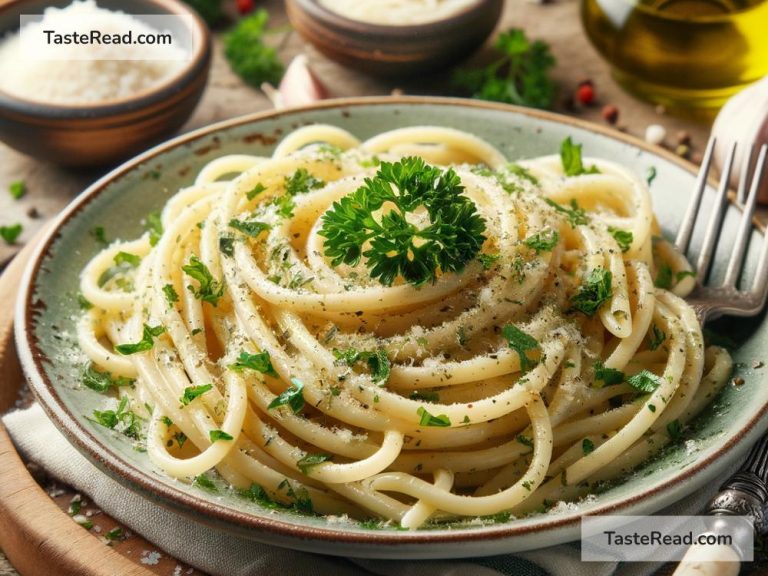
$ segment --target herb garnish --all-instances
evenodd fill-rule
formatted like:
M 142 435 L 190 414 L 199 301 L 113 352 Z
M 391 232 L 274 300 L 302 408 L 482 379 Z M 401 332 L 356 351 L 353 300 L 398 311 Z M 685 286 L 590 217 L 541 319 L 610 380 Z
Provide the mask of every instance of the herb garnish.
M 332 460 L 333 456 L 328 454 L 307 454 L 299 459 L 296 464 L 303 474 L 307 475 L 313 467 L 325 462 Z
M 539 350 L 540 346 L 537 340 L 512 324 L 507 324 L 502 329 L 502 333 L 508 344 L 509 348 L 513 349 L 519 357 L 520 371 L 525 372 L 534 367 L 539 361 L 528 357 L 527 351 L 532 350 Z
M 232 69 L 236 73 L 247 83 L 257 88 L 265 82 L 275 85 L 279 83 L 284 70 L 283 66 L 278 59 L 276 50 L 264 44 L 263 38 L 269 17 L 267 11 L 262 8 L 250 15 L 240 19 L 236 26 L 229 32 L 225 34 L 223 39 L 225 55 Z M 203 0 L 194 0 L 197 4 Z
M 517 443 L 518 442 L 523 445 L 528 447 L 533 448 L 534 446 L 533 440 L 530 437 L 520 434 L 516 436 Z
M 144 228 L 149 234 L 150 245 L 155 247 L 163 233 L 163 227 L 160 212 L 153 212 L 148 214 L 143 222 Z
M 108 246 L 109 242 L 106 237 L 105 227 L 101 226 L 96 226 L 89 231 L 89 232 L 96 242 L 104 246 Z
M 14 200 L 18 200 L 24 196 L 26 192 L 26 186 L 25 181 L 19 180 L 10 183 L 9 188 L 9 193 Z
M 682 426 L 679 420 L 675 419 L 667 423 L 666 428 L 668 434 L 671 439 L 675 440 L 679 439 L 682 434 Z
M 599 173 L 598 168 L 594 165 L 587 168 L 584 167 L 582 157 L 582 145 L 574 143 L 569 136 L 561 144 L 560 155 L 564 174 L 567 176 L 575 176 L 587 174 L 594 174 Z
M 469 93 L 471 97 L 476 98 L 538 108 L 547 108 L 551 105 L 555 91 L 555 84 L 549 77 L 549 71 L 555 64 L 555 60 L 550 51 L 549 45 L 540 40 L 530 41 L 523 30 L 513 28 L 499 35 L 494 45 L 501 57 L 484 68 L 469 70 L 457 70 L 453 77 L 453 82 L 456 87 Z
M 626 376 L 622 371 L 604 366 L 603 362 L 598 360 L 594 363 L 595 388 L 601 388 L 605 386 L 615 385 L 624 382 Z M 598 382 L 602 382 L 603 383 L 598 385 Z
M 182 266 L 182 270 L 192 278 L 198 281 L 199 285 L 196 289 L 192 284 L 186 287 L 192 292 L 196 299 L 207 302 L 215 306 L 224 293 L 224 286 L 222 282 L 215 280 L 206 265 L 193 255 L 191 256 L 189 264 Z
M 263 232 L 268 230 L 272 227 L 265 222 L 255 221 L 243 221 L 236 219 L 230 219 L 229 226 L 253 238 L 258 237 Z
M 319 234 L 325 238 L 325 255 L 331 258 L 334 267 L 344 263 L 355 267 L 364 256 L 371 276 L 389 287 L 399 275 L 415 286 L 434 281 L 439 269 L 442 273 L 461 271 L 466 264 L 477 256 L 484 241 L 485 222 L 477 212 L 474 203 L 462 193 L 464 189 L 458 176 L 452 169 L 446 170 L 427 165 L 422 158 L 408 157 L 394 163 L 382 162 L 375 177 L 365 179 L 365 184 L 333 205 L 322 217 L 323 224 Z M 413 216 L 423 206 L 430 223 L 423 228 L 409 221 L 408 216 Z M 391 203 L 394 207 L 376 220 L 374 214 L 386 203 Z M 363 253 L 363 246 L 370 242 L 370 248 Z
M 665 341 L 667 337 L 666 333 L 662 330 L 655 324 L 652 324 L 650 336 L 649 341 L 649 348 L 653 351 L 659 348 L 664 341 Z
M 451 423 L 449 418 L 446 414 L 435 416 L 431 414 L 423 407 L 419 407 L 416 414 L 420 416 L 419 426 L 436 427 L 450 427 Z
M 578 203 L 575 199 L 571 199 L 569 207 L 564 206 L 549 198 L 544 198 L 544 201 L 551 206 L 557 211 L 565 215 L 570 224 L 574 228 L 579 225 L 584 225 L 588 224 L 589 220 L 585 210 L 578 205 Z
M 129 410 L 129 397 L 123 396 L 120 401 L 116 410 L 93 411 L 93 415 L 97 423 L 109 429 L 117 429 L 127 436 L 138 440 L 140 436 L 140 418 L 133 412 Z
M 199 397 L 213 388 L 213 384 L 206 384 L 197 386 L 186 387 L 182 396 L 180 399 L 182 406 L 187 406 L 194 400 Z
M 166 328 L 160 325 L 152 327 L 146 324 L 143 324 L 143 332 L 142 339 L 135 343 L 121 344 L 115 346 L 115 350 L 122 355 L 129 355 L 150 350 L 153 348 L 154 342 L 154 338 L 158 337 L 166 332 Z
M 170 308 L 172 308 L 174 304 L 179 301 L 179 296 L 172 284 L 167 284 L 163 286 L 162 290 L 164 294 Z
M 671 268 L 668 264 L 664 263 L 659 268 L 657 272 L 657 276 L 654 283 L 656 287 L 664 289 L 670 289 L 672 285 L 673 272 Z
M 228 257 L 232 257 L 234 254 L 234 237 L 228 235 L 224 235 L 219 238 L 219 248 L 222 253 L 223 254 Z
M 619 229 L 612 227 L 608 228 L 609 233 L 613 236 L 622 252 L 627 252 L 631 246 L 633 242 L 633 234 L 631 231 L 627 231 Z
M 213 443 L 220 440 L 225 441 L 232 441 L 234 437 L 222 430 L 217 429 L 215 430 L 210 430 L 209 435 L 210 441 Z
M 0 237 L 9 245 L 13 245 L 16 241 L 23 231 L 23 226 L 19 223 L 7 226 L 0 226 Z
M 100 393 L 104 393 L 113 388 L 116 388 L 134 385 L 135 379 L 119 376 L 115 377 L 109 372 L 105 372 L 97 371 L 92 363 L 89 363 L 85 369 L 82 377 L 82 381 L 85 386 Z
M 593 316 L 603 304 L 612 297 L 612 273 L 608 270 L 601 268 L 595 268 L 584 281 L 580 287 L 578 292 L 571 298 L 571 308 L 579 311 L 588 316 Z
M 527 238 L 522 243 L 529 248 L 534 249 L 537 255 L 543 252 L 551 251 L 557 244 L 559 240 L 559 234 L 556 230 L 550 229 L 546 229 Z
M 251 354 L 245 351 L 241 351 L 239 356 L 236 362 L 229 365 L 230 369 L 237 372 L 241 372 L 247 369 L 254 370 L 273 377 L 278 377 L 278 374 L 275 370 L 272 364 L 269 352 L 265 351 L 255 354 Z
M 483 267 L 484 270 L 490 270 L 497 263 L 501 256 L 500 254 L 488 254 L 482 253 L 478 255 L 478 259 Z
M 246 197 L 249 201 L 254 199 L 258 195 L 262 193 L 267 188 L 263 184 L 257 183 L 252 189 L 246 192 Z
M 594 451 L 595 447 L 593 441 L 588 438 L 584 438 L 582 442 L 582 451 L 584 456 L 588 455 L 589 454 Z
M 313 176 L 309 171 L 304 168 L 299 168 L 289 177 L 285 177 L 284 184 L 286 192 L 292 196 L 299 194 L 306 193 L 312 190 L 317 189 L 325 185 L 324 181 Z
M 626 379 L 627 383 L 640 392 L 647 393 L 652 393 L 660 386 L 661 382 L 660 378 L 648 370 L 642 370 L 642 371 Z
M 366 363 L 371 372 L 372 379 L 381 385 L 385 383 L 389 377 L 391 368 L 389 359 L 386 352 L 383 348 L 379 348 L 373 351 L 360 351 L 353 348 L 349 348 L 344 350 L 334 349 L 333 353 L 338 363 L 345 364 L 351 367 L 360 362 Z
M 302 382 L 298 378 L 292 377 L 291 380 L 292 386 L 288 388 L 269 403 L 268 409 L 272 409 L 288 405 L 294 414 L 298 414 L 303 408 L 305 404 L 302 391 L 304 386 Z

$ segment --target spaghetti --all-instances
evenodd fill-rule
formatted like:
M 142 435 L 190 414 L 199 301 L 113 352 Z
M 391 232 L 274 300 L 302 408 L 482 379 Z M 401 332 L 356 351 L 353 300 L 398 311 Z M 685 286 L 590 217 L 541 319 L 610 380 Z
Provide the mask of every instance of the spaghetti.
M 270 158 L 239 155 L 221 157 L 204 167 L 194 183 L 171 198 L 149 232 L 137 240 L 114 243 L 93 258 L 82 273 L 81 292 L 91 306 L 78 325 L 79 344 L 93 363 L 89 374 L 119 392 L 110 409 L 96 413 L 97 421 L 144 442 L 152 461 L 172 478 L 210 482 L 206 473 L 213 469 L 230 485 L 270 501 L 328 515 L 384 518 L 411 529 L 449 518 L 532 512 L 549 502 L 579 499 L 598 483 L 630 471 L 672 440 L 728 379 L 732 361 L 723 349 L 705 346 L 695 313 L 682 298 L 695 286 L 689 264 L 659 234 L 645 183 L 620 166 L 603 160 L 582 161 L 580 147 L 567 140 L 560 155 L 510 163 L 489 144 L 468 133 L 434 126 L 392 130 L 362 142 L 339 128 L 316 124 L 288 134 Z M 365 237 L 354 252 L 355 231 L 333 235 L 332 225 L 362 211 L 368 226 L 394 242 L 395 204 L 407 194 L 384 180 L 399 169 L 426 183 L 427 197 L 455 176 L 456 192 L 450 201 L 415 203 L 398 224 L 419 233 L 390 277 L 375 272 L 374 257 L 391 264 L 396 247 L 374 237 Z M 455 200 L 473 224 L 477 249 L 466 248 L 451 270 L 440 257 L 457 247 L 459 236 L 431 238 L 425 228 L 447 230 L 447 205 Z M 420 282 L 402 273 L 427 251 L 438 254 Z M 364 213 L 375 189 L 391 195 Z M 343 256 L 331 257 L 332 242 L 347 243 Z

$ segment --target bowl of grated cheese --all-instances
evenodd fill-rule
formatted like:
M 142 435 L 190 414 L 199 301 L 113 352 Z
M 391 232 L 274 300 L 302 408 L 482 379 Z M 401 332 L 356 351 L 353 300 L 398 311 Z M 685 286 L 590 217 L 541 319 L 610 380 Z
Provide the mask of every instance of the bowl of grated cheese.
M 178 0 L 133 0 L 130 4 L 131 15 L 123 12 L 127 3 L 116 0 L 22 0 L 12 0 L 0 6 L 0 140 L 9 146 L 28 155 L 60 165 L 77 167 L 110 165 L 129 157 L 176 132 L 192 114 L 205 89 L 211 60 L 211 42 L 208 28 L 195 12 Z M 48 35 L 50 45 L 32 53 L 28 39 L 32 34 L 52 30 L 58 34 L 73 22 L 77 33 L 89 34 L 95 29 L 104 35 L 117 31 L 131 30 L 134 38 L 139 34 L 160 36 L 171 30 L 157 28 L 157 22 L 166 22 L 160 17 L 173 17 L 173 41 L 167 46 L 127 43 L 90 42 L 84 45 Z M 19 27 L 21 15 L 43 14 L 36 22 L 24 21 L 22 31 Z

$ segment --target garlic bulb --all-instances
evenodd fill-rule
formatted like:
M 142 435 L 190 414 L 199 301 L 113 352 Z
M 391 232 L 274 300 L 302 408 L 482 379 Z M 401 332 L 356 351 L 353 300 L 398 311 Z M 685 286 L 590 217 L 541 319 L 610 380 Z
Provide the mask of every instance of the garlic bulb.
M 261 86 L 262 89 L 277 109 L 306 105 L 328 97 L 328 91 L 309 66 L 306 55 L 300 54 L 291 61 L 277 89 L 266 83 Z
M 761 80 L 743 90 L 728 100 L 718 115 L 713 126 L 712 135 L 717 139 L 714 154 L 715 164 L 718 168 L 722 168 L 729 148 L 734 141 L 738 142 L 735 161 L 731 175 L 731 185 L 736 188 L 740 178 L 745 158 L 751 146 L 755 145 L 755 152 L 750 169 L 754 168 L 759 146 L 768 142 L 768 75 Z M 762 181 L 757 200 L 762 203 L 768 203 L 768 176 Z

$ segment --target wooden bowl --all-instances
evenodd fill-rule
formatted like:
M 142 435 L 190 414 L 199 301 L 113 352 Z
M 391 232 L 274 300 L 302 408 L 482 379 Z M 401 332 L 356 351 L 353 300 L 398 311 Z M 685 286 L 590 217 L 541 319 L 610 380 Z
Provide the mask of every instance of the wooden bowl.
M 178 0 L 132 0 L 132 14 L 186 14 L 192 45 L 192 56 L 175 75 L 156 86 L 128 98 L 94 104 L 74 105 L 61 105 L 24 99 L 0 90 L 0 139 L 9 146 L 36 158 L 67 166 L 98 166 L 111 164 L 131 156 L 164 139 L 179 129 L 189 117 L 196 106 L 205 88 L 211 59 L 211 40 L 207 26 L 196 13 Z M 20 14 L 41 13 L 48 6 L 67 6 L 71 0 L 12 0 L 0 5 L 0 35 L 18 29 Z M 118 0 L 99 0 L 99 6 L 110 9 L 125 9 L 125 2 Z
M 479 0 L 467 9 L 447 18 L 423 24 L 397 26 L 381 25 L 349 19 L 326 9 L 315 0 L 286 0 L 287 13 L 294 28 L 326 56 L 343 64 L 373 74 L 388 76 L 399 76 L 433 72 L 452 64 L 468 56 L 483 44 L 495 27 L 503 7 L 503 0 Z

